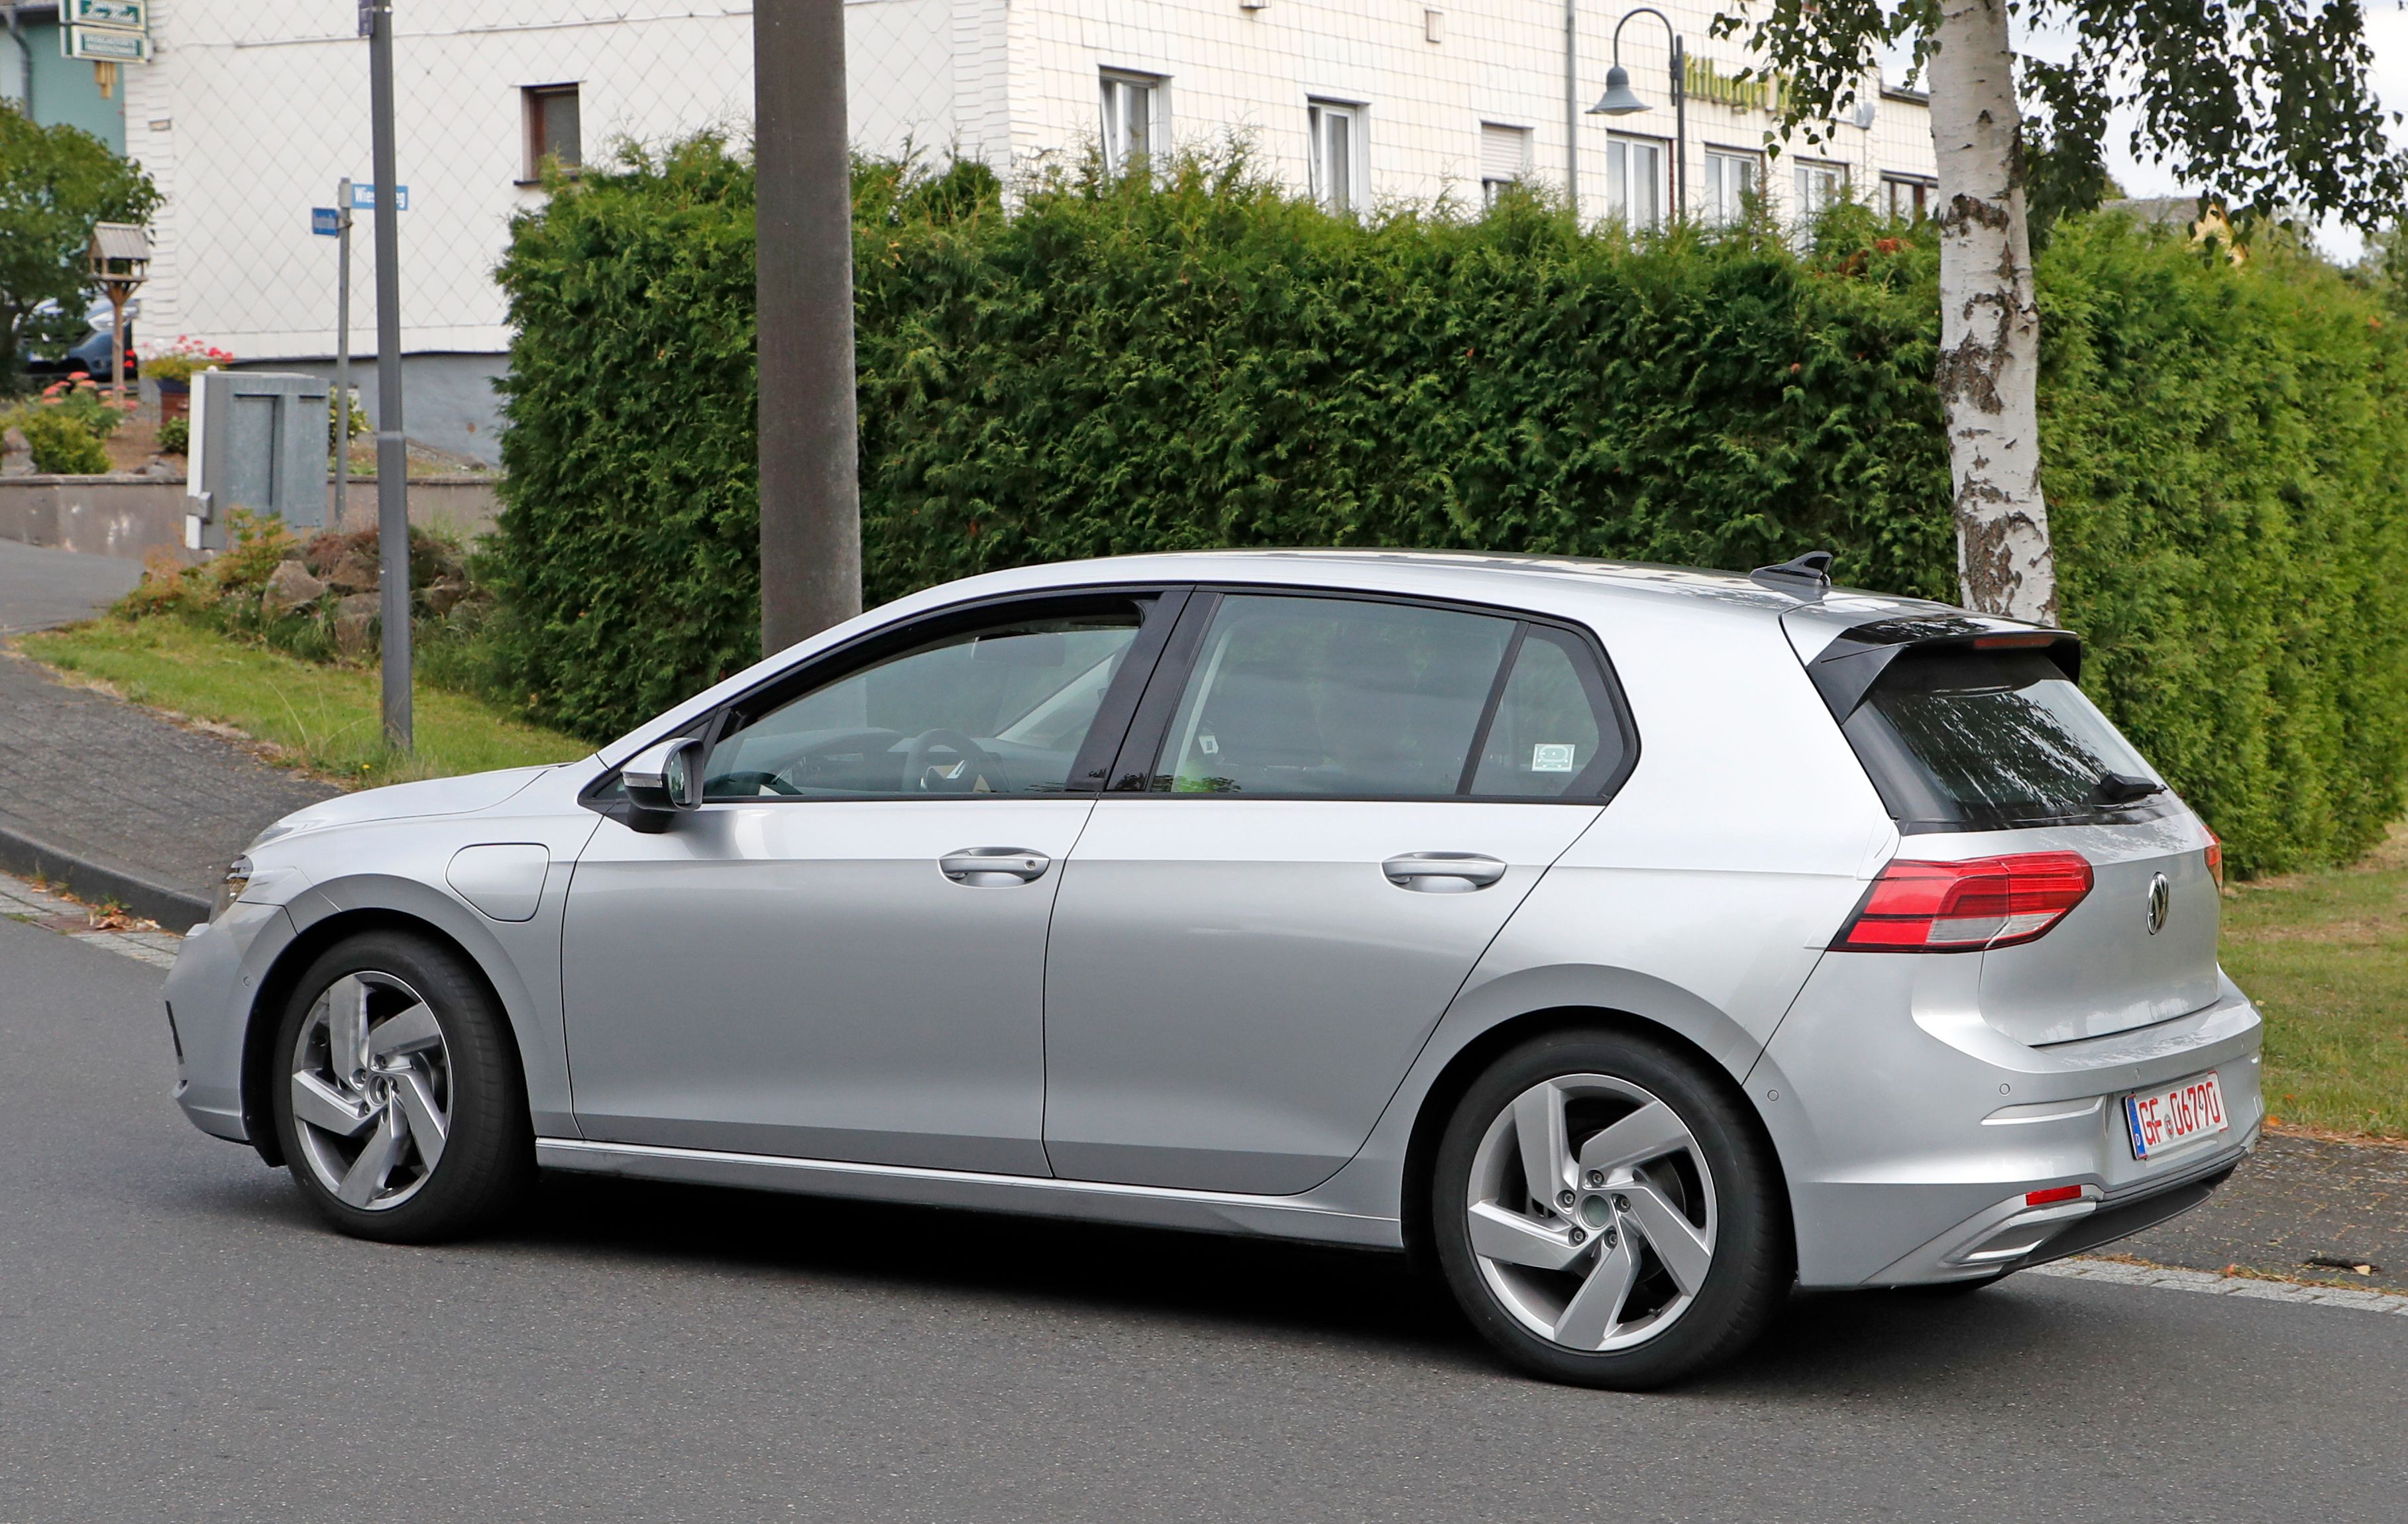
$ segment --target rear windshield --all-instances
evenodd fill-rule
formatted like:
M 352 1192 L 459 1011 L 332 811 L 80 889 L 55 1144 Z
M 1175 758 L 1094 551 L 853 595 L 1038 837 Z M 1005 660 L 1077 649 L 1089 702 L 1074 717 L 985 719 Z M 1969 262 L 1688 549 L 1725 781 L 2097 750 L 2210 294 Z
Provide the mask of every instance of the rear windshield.
M 2175 807 L 2172 795 L 2163 791 L 2114 803 L 2113 786 L 2102 795 L 2100 782 L 2109 774 L 2158 782 L 2157 775 L 2054 661 L 2041 651 L 1974 652 L 1957 646 L 1911 650 L 1897 657 L 1842 728 L 1902 831 L 1985 830 L 2064 824 L 2128 821 L 2167 813 Z

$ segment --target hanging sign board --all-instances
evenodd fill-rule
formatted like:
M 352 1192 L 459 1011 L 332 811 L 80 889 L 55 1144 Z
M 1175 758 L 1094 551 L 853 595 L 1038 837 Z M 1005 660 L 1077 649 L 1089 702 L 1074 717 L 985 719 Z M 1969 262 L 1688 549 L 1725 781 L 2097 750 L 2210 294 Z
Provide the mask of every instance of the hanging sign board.
M 63 50 L 65 57 L 109 63 L 148 63 L 151 56 L 150 39 L 146 34 L 70 24 L 61 29 Z
M 144 32 L 148 31 L 150 0 L 64 0 L 61 20 L 64 23 Z

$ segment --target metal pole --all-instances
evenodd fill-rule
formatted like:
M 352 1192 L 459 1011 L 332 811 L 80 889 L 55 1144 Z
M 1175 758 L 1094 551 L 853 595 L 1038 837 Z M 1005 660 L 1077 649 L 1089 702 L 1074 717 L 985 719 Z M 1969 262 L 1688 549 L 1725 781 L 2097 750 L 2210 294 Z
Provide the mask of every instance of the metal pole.
M 370 26 L 370 58 L 378 340 L 378 522 L 380 534 L 382 702 L 385 735 L 390 745 L 407 752 L 413 745 L 406 439 L 404 431 L 397 253 L 397 183 L 391 0 L 363 0 Z
M 1688 210 L 1685 195 L 1688 168 L 1685 145 L 1685 66 L 1686 59 L 1684 40 L 1677 32 L 1673 36 L 1671 59 L 1671 86 L 1676 116 L 1676 150 L 1671 189 L 1675 221 L 1686 221 Z
M 755 6 L 757 408 L 763 648 L 775 652 L 858 613 L 862 602 L 849 149 L 845 124 L 844 22 L 842 0 L 783 0 Z
M 336 496 L 328 528 L 340 532 L 348 510 L 349 464 L 349 432 L 351 413 L 351 246 L 352 221 L 352 183 L 347 177 L 339 180 L 337 197 L 338 237 L 338 271 L 335 412 Z
M 1565 0 L 1564 21 L 1565 41 L 1565 93 L 1564 99 L 1567 132 L 1567 202 L 1575 223 L 1579 217 L 1578 145 L 1581 115 L 1577 79 L 1577 0 Z

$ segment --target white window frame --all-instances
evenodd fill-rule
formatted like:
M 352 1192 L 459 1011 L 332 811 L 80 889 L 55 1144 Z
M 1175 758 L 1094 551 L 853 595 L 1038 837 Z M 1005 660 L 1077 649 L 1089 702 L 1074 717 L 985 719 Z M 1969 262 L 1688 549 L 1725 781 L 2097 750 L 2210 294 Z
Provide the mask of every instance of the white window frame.
M 1115 177 L 1127 172 L 1134 158 L 1143 157 L 1150 164 L 1160 159 L 1168 145 L 1168 77 L 1128 70 L 1106 68 L 1099 72 L 1100 137 L 1105 170 Z M 1129 107 L 1141 101 L 1146 117 L 1134 140 L 1129 131 Z
M 1653 230 L 1665 224 L 1669 206 L 1670 142 L 1665 138 L 1612 133 L 1607 138 L 1607 212 L 1632 230 Z M 1653 169 L 1641 179 L 1633 165 L 1643 155 L 1651 161 Z M 1637 194 L 1643 182 L 1646 194 L 1644 204 Z
M 1481 124 L 1481 183 L 1484 207 L 1493 207 L 1499 194 L 1505 189 L 1528 178 L 1533 165 L 1534 131 L 1526 126 L 1484 121 Z M 1510 134 L 1517 139 L 1519 162 L 1512 177 L 1500 178 L 1494 174 L 1488 163 L 1487 149 L 1491 134 Z
M 1795 214 L 1800 224 L 1811 223 L 1828 207 L 1846 198 L 1850 193 L 1851 181 L 1848 165 L 1840 162 L 1800 159 L 1794 162 L 1792 187 L 1796 202 Z M 1829 194 L 1818 194 L 1814 188 L 1818 184 L 1828 185 Z
M 1730 224 L 1743 220 L 1747 199 L 1763 196 L 1764 163 L 1762 154 L 1753 151 L 1727 149 L 1708 145 L 1703 155 L 1704 180 L 1699 210 L 1704 221 L 1712 224 Z M 1739 171 L 1743 183 L 1735 190 L 1726 183 L 1735 166 Z
M 1368 180 L 1367 108 L 1364 103 L 1315 97 L 1307 99 L 1307 111 L 1311 192 L 1316 202 L 1335 215 L 1357 215 L 1363 207 Z M 1332 169 L 1333 150 L 1340 150 L 1344 162 Z

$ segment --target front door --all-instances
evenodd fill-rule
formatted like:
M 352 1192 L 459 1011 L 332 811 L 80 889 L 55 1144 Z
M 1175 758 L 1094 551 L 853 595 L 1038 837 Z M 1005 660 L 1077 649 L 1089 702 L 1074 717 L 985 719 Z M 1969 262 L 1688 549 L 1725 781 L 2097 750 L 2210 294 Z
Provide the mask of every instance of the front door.
M 1063 876 L 1048 963 L 1046 1149 L 1066 1178 L 1273 1194 L 1310 1190 L 1353 1157 L 1476 960 L 1549 865 L 1594 821 L 1631 755 L 1630 734 L 1588 635 L 1506 614 L 1370 599 L 1234 593 L 1196 597 L 1140 713 L 1115 790 L 1103 796 Z
M 1010 1173 L 1043 1174 L 1042 978 L 1046 929 L 1065 863 L 1092 811 L 1082 750 L 1117 743 L 1138 670 L 1124 677 L 1152 598 L 1114 595 L 950 616 L 888 637 L 868 652 L 832 657 L 714 718 L 703 806 L 656 835 L 606 820 L 580 858 L 570 891 L 563 945 L 567 1038 L 577 1113 L 594 1140 Z

